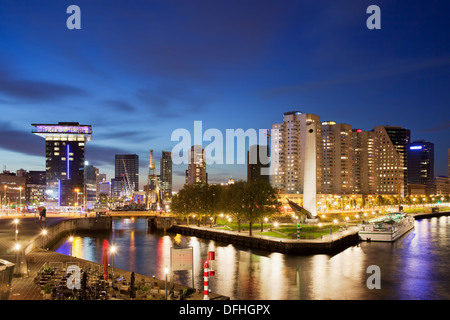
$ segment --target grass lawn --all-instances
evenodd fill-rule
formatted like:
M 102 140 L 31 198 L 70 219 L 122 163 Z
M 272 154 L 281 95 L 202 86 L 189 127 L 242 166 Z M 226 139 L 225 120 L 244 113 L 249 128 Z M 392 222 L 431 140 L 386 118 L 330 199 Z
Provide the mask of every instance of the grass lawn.
M 261 235 L 274 237 L 281 238 L 291 239 L 291 237 L 287 235 L 271 231 L 266 231 L 268 232 L 264 232 L 260 233 L 262 232 L 257 233 L 257 235 Z

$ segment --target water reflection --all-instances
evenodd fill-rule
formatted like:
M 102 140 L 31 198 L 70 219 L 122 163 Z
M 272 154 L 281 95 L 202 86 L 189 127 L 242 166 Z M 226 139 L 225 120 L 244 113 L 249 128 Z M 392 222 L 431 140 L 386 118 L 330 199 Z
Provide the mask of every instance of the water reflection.
M 395 242 L 391 243 L 363 242 L 336 255 L 320 255 L 300 256 L 238 248 L 232 245 L 172 234 L 148 233 L 145 219 L 129 220 L 114 220 L 113 233 L 96 235 L 75 236 L 72 245 L 72 251 L 75 256 L 101 263 L 101 249 L 104 238 L 117 246 L 114 263 L 115 268 L 130 270 L 142 274 L 164 278 L 164 267 L 170 265 L 170 248 L 193 247 L 193 271 L 175 271 L 171 277 L 176 282 L 203 289 L 203 264 L 210 251 L 215 251 L 216 260 L 211 264 L 217 275 L 210 278 L 210 287 L 212 291 L 229 296 L 233 299 L 305 300 L 320 299 L 450 299 L 450 264 L 449 251 L 446 245 L 450 237 L 449 218 L 443 217 L 416 221 L 416 228 Z M 380 266 L 381 273 L 381 289 L 368 289 L 366 283 L 369 276 L 366 269 L 372 265 Z M 64 239 L 56 247 L 56 251 L 65 254 L 70 254 L 70 243 Z

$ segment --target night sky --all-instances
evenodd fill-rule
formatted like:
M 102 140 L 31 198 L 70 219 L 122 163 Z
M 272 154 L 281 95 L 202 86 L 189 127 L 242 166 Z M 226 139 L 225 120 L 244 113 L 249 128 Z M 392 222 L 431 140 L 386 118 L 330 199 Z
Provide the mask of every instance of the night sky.
M 250 0 L 178 0 L 100 1 L 96 0 L 48 1 L 1 0 L 0 5 L 0 165 L 8 170 L 45 170 L 45 154 L 44 139 L 31 135 L 32 123 L 52 123 L 72 121 L 93 125 L 93 141 L 86 145 L 86 159 L 112 178 L 114 173 L 114 154 L 119 153 L 137 153 L 141 158 L 141 186 L 146 182 L 149 149 L 155 150 L 158 169 L 161 150 L 170 151 L 177 142 L 171 141 L 171 134 L 177 127 L 193 131 L 194 120 L 203 120 L 203 129 L 216 128 L 225 133 L 226 129 L 264 129 L 282 121 L 284 112 L 295 110 L 320 115 L 321 119 L 349 124 L 367 131 L 378 125 L 392 125 L 410 128 L 413 140 L 425 140 L 435 143 L 435 175 L 447 175 L 447 150 L 450 146 L 450 50 L 449 1 L 415 1 L 345 0 L 324 1 Z M 229 177 L 246 180 L 246 165 L 216 165 L 208 167 L 209 182 L 225 182 Z M 81 8 L 81 30 L 68 30 L 66 8 L 73 3 Z M 366 8 L 373 3 L 381 8 L 381 30 L 368 30 Z M 183 185 L 186 165 L 174 166 L 175 187 Z

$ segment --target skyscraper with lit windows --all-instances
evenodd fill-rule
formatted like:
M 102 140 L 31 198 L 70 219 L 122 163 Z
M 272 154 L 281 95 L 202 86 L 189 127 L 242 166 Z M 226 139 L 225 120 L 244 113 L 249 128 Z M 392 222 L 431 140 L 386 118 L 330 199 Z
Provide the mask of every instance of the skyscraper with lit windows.
M 83 203 L 84 195 L 84 183 L 85 147 L 85 143 L 92 140 L 92 127 L 89 125 L 81 125 L 77 122 L 58 122 L 58 124 L 32 124 L 35 128 L 32 133 L 41 137 L 45 138 L 46 158 L 46 199 L 52 201 L 57 201 L 60 206 L 79 205 Z
M 284 113 L 283 123 L 277 123 L 272 125 L 272 160 L 276 157 L 277 161 L 272 161 L 272 184 L 273 187 L 287 193 L 304 193 L 305 187 L 310 189 L 313 188 L 313 193 L 321 193 L 322 179 L 322 138 L 320 116 L 296 111 L 291 111 Z M 314 147 L 315 151 L 314 156 L 316 161 L 306 161 L 311 151 L 307 151 L 306 145 L 307 137 L 311 132 L 314 136 Z M 316 172 L 310 172 L 309 168 L 304 169 L 306 163 L 314 163 L 313 170 Z M 307 178 L 308 186 L 304 186 L 305 182 L 305 174 L 312 174 L 313 178 Z M 274 162 L 278 162 L 277 165 L 273 165 Z M 316 129 L 311 129 L 313 125 Z M 310 180 L 315 178 L 315 182 Z
M 399 194 L 404 197 L 408 195 L 407 188 L 408 175 L 407 168 L 407 146 L 410 141 L 410 130 L 396 126 L 378 126 L 374 128 L 376 142 L 375 140 L 376 150 L 375 156 L 376 160 L 376 194 Z
M 429 195 L 435 193 L 434 178 L 434 144 L 423 140 L 415 141 L 409 144 L 407 149 L 408 161 L 407 165 L 408 169 L 408 184 L 413 184 L 424 185 L 426 189 L 426 193 Z

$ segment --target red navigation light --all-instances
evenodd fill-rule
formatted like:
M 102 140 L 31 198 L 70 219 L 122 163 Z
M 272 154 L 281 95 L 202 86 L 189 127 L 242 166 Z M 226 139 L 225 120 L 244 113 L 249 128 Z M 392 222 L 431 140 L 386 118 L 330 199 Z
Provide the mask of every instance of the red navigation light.
M 213 251 L 209 251 L 208 256 L 208 260 L 215 260 L 215 252 Z

